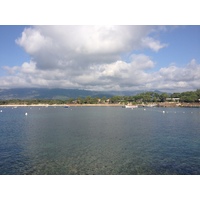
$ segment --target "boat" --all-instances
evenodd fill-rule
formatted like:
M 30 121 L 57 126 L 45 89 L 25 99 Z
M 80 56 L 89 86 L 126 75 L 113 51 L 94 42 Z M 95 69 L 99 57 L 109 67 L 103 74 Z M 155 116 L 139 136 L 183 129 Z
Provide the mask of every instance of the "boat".
M 136 105 L 126 105 L 122 107 L 125 108 L 129 108 L 133 109 L 134 108 L 138 108 L 138 106 Z
M 69 105 L 65 105 L 64 108 L 69 108 L 70 106 Z

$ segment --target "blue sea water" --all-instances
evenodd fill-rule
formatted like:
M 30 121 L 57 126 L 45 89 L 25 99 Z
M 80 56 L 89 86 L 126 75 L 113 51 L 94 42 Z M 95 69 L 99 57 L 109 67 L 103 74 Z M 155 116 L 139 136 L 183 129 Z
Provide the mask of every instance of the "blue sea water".
M 109 175 L 113 174 L 118 175 L 146 175 L 150 174 L 157 175 L 191 174 L 200 175 L 200 108 L 145 108 L 127 109 L 119 107 L 72 107 L 67 109 L 62 107 L 21 107 L 15 108 L 7 107 L 5 108 L 1 107 L 0 118 L 0 174 L 39 174 L 43 175 L 48 174 L 58 175 L 87 174 Z

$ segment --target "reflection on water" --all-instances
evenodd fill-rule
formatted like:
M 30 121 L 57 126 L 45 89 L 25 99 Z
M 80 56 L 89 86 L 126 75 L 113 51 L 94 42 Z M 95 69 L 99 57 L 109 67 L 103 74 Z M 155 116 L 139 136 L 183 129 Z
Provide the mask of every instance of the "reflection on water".
M 3 108 L 0 114 L 0 174 L 88 174 L 192 174 L 200 174 L 200 109 L 194 108 L 147 108 L 145 111 L 143 108 L 131 109 L 125 109 L 118 107 L 75 107 L 68 109 L 57 107 L 40 108 L 36 107 L 31 108 L 26 107 L 17 109 L 7 108 Z M 25 116 L 26 111 L 29 115 Z

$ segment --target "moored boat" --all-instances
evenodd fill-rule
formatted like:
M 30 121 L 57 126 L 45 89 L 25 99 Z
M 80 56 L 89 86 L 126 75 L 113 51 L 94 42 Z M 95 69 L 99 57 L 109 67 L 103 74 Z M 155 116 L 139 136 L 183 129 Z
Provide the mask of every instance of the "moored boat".
M 122 107 L 125 108 L 129 108 L 133 109 L 134 108 L 138 108 L 138 106 L 136 105 L 126 105 Z

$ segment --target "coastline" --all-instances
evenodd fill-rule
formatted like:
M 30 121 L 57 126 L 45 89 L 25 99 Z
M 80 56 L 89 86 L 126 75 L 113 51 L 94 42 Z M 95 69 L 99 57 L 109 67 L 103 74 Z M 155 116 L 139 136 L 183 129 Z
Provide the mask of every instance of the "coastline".
M 9 104 L 7 105 L 0 105 L 0 107 L 65 107 L 66 105 L 66 104 L 29 104 L 31 105 L 23 104 Z M 122 105 L 120 104 L 67 104 L 68 105 L 66 106 L 73 107 L 122 107 Z
M 199 102 L 193 103 L 185 103 L 187 102 L 180 103 L 176 102 L 178 103 L 172 102 L 161 102 L 163 103 L 158 103 L 157 106 L 160 107 L 189 107 L 190 108 L 195 107 L 200 108 L 200 103 Z
M 67 106 L 72 107 L 121 107 L 125 105 L 123 104 L 29 104 L 9 104 L 5 105 L 0 105 L 0 108 L 5 107 L 15 107 L 13 108 L 20 107 L 63 107 Z M 151 104 L 153 103 L 145 104 L 137 104 L 138 107 L 187 107 L 191 108 L 193 107 L 200 108 L 200 103 L 183 103 L 165 102 L 161 102 L 163 103 Z

